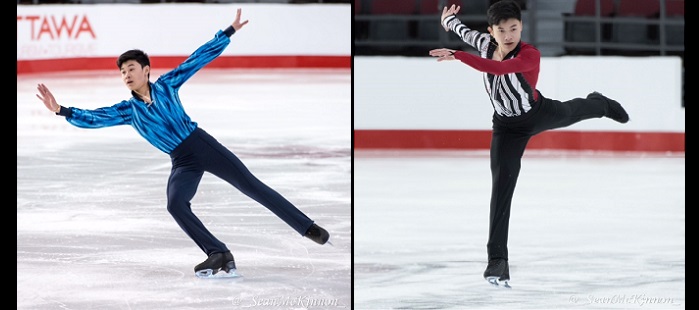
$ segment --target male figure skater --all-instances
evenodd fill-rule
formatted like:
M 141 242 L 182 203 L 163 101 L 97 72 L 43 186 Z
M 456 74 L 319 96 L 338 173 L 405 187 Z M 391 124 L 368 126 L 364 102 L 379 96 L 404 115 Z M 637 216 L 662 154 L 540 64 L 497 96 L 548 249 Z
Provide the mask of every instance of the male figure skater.
M 592 92 L 584 98 L 576 98 L 564 102 L 544 97 L 536 87 L 539 72 L 540 52 L 535 47 L 520 40 L 522 31 L 521 10 L 515 1 L 503 0 L 491 5 L 487 11 L 488 23 L 488 33 L 482 33 L 468 28 L 454 15 L 459 12 L 460 6 L 444 7 L 441 19 L 444 29 L 458 34 L 463 41 L 477 49 L 479 55 L 444 48 L 432 50 L 428 53 L 442 61 L 457 59 L 483 73 L 484 82 L 494 110 L 492 137 L 490 151 L 490 162 L 492 178 L 492 190 L 490 208 L 489 236 L 487 245 L 488 263 L 483 277 L 491 283 L 497 285 L 501 282 L 507 287 L 510 279 L 507 244 L 510 209 L 524 150 L 531 137 L 546 130 L 566 127 L 586 119 L 607 117 L 620 123 L 629 122 L 629 115 L 619 103 L 597 92 Z
M 45 84 L 39 84 L 37 96 L 51 112 L 64 117 L 72 125 L 83 128 L 97 128 L 121 125 L 130 125 L 151 144 L 171 157 L 172 167 L 167 186 L 167 209 L 184 232 L 198 245 L 208 258 L 193 268 L 197 277 L 211 277 L 221 270 L 234 276 L 236 268 L 234 257 L 224 243 L 214 237 L 192 211 L 190 205 L 204 172 L 209 172 L 231 184 L 243 193 L 268 208 L 300 234 L 322 245 L 328 241 L 329 234 L 278 193 L 257 179 L 235 155 L 200 127 L 186 114 L 178 94 L 180 87 L 199 70 L 219 56 L 230 43 L 230 37 L 249 22 L 240 20 L 241 9 L 237 9 L 235 20 L 224 31 L 219 30 L 212 39 L 198 48 L 180 65 L 161 76 L 154 82 L 149 82 L 150 66 L 149 56 L 141 50 L 129 50 L 120 55 L 116 63 L 121 72 L 122 80 L 133 96 L 114 105 L 93 110 L 60 106 Z

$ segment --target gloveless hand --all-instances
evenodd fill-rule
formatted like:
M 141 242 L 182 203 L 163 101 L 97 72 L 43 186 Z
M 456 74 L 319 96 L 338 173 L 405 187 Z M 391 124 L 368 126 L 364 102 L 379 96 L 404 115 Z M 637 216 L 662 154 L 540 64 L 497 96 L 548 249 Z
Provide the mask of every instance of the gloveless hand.
M 460 9 L 460 6 L 453 5 L 447 9 L 446 5 L 443 9 L 440 21 L 440 23 L 447 33 L 449 30 L 443 23 L 445 18 L 449 16 L 454 15 L 458 13 Z
M 441 49 L 434 49 L 429 51 L 429 55 L 434 57 L 438 57 L 438 61 L 452 60 L 457 59 L 453 56 L 456 51 L 454 50 L 443 48 L 439 48 Z
M 40 94 L 35 95 L 44 103 L 44 104 L 47 108 L 53 112 L 57 113 L 59 111 L 60 107 L 60 106 L 56 101 L 54 97 L 48 88 L 48 87 L 43 84 L 39 83 L 37 88 Z

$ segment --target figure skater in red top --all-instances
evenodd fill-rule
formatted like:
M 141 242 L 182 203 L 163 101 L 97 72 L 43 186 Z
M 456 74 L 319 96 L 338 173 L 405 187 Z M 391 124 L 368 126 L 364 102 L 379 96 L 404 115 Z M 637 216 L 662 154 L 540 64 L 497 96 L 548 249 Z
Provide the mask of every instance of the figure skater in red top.
M 491 5 L 487 11 L 488 23 L 488 33 L 482 33 L 467 27 L 456 16 L 460 6 L 444 7 L 441 18 L 442 25 L 446 31 L 452 31 L 477 50 L 478 55 L 444 48 L 432 50 L 428 53 L 439 61 L 458 60 L 483 73 L 484 83 L 494 109 L 492 137 L 490 151 L 490 162 L 492 178 L 492 190 L 490 208 L 489 235 L 487 245 L 488 264 L 483 277 L 494 285 L 508 286 L 510 281 L 507 242 L 511 204 L 521 165 L 521 160 L 528 141 L 535 135 L 550 129 L 566 127 L 586 119 L 606 117 L 622 124 L 630 121 L 627 112 L 618 102 L 597 92 L 590 93 L 586 97 L 563 101 L 546 98 L 536 88 L 540 66 L 540 53 L 537 48 L 521 40 L 522 27 L 521 10 L 516 1 L 502 0 Z

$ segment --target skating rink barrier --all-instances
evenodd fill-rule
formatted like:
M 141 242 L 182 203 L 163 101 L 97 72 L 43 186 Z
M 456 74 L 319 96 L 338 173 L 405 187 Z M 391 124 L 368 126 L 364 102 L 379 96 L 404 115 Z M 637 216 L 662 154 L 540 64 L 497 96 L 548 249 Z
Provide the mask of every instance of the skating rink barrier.
M 427 57 L 353 57 L 353 128 L 354 150 L 488 150 L 490 143 L 493 109 L 486 92 L 481 73 L 458 61 L 437 62 L 434 58 Z M 536 136 L 530 142 L 527 148 L 540 150 L 685 153 L 685 112 L 682 103 L 682 63 L 679 57 L 566 56 L 560 57 L 542 58 L 540 74 L 537 87 L 544 96 L 562 101 L 585 96 L 595 90 L 620 102 L 630 114 L 630 122 L 621 124 L 607 118 L 587 120 L 566 128 L 549 131 Z

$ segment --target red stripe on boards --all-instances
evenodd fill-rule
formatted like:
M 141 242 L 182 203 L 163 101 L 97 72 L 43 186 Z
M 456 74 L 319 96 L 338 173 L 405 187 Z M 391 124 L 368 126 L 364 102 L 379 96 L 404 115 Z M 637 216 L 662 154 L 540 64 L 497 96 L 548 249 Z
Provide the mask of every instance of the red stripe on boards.
M 670 152 L 685 152 L 685 133 L 671 132 L 643 132 L 549 131 L 540 134 L 532 138 L 526 148 L 530 149 L 612 151 Z M 438 149 L 469 150 L 490 149 L 491 130 L 354 130 L 354 149 Z
M 351 56 L 220 56 L 205 67 L 207 68 L 239 68 L 243 69 L 260 68 L 322 68 L 326 69 L 337 68 L 351 68 Z M 117 56 L 113 57 L 83 58 L 50 59 L 42 60 L 17 60 L 17 74 L 38 73 L 84 70 L 118 70 L 116 63 Z M 187 56 L 151 56 L 151 68 L 156 69 L 166 69 L 173 68 L 185 60 Z

